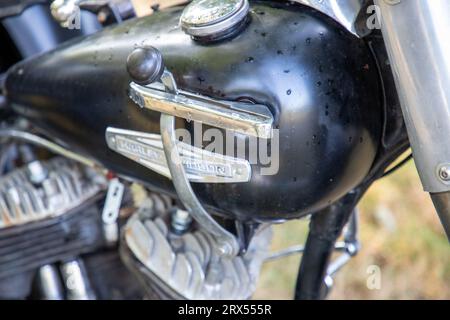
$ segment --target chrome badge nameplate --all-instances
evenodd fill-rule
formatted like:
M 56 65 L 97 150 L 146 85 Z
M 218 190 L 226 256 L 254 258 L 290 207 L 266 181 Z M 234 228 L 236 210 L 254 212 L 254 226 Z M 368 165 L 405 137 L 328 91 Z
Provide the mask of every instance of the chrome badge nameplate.
M 203 183 L 231 183 L 248 182 L 251 177 L 251 168 L 250 163 L 246 160 L 222 155 L 198 148 L 182 142 L 177 142 L 177 148 L 189 180 L 192 182 Z M 109 148 L 122 155 L 170 179 L 171 177 L 163 147 L 161 136 L 157 134 L 152 134 L 128 130 L 113 128 L 107 128 L 106 133 L 106 140 Z

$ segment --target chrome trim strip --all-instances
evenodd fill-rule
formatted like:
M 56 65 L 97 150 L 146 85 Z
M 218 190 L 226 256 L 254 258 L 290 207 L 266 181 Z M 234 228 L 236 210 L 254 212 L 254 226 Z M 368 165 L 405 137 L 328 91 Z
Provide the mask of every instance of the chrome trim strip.
M 170 93 L 165 91 L 161 84 L 155 83 L 145 87 L 132 82 L 130 85 L 130 98 L 141 107 L 182 118 L 191 121 L 201 122 L 213 126 L 261 138 L 267 139 L 272 138 L 273 116 L 269 109 L 263 105 L 257 105 L 213 99 L 179 90 L 177 94 Z

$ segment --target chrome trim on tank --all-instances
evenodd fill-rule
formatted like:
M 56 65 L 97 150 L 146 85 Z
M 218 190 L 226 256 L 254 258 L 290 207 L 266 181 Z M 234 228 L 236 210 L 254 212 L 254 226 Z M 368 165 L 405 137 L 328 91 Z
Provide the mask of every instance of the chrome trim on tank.
M 204 123 L 212 126 L 266 139 L 272 138 L 273 116 L 268 107 L 261 105 L 236 102 L 221 100 L 217 100 L 179 90 L 178 89 L 176 94 L 164 91 L 164 87 L 159 83 L 155 83 L 145 87 L 132 82 L 130 85 L 130 98 L 141 107 L 182 118 L 188 121 L 195 121 Z
M 359 14 L 362 8 L 363 4 L 363 0 L 292 0 L 295 2 L 305 5 L 314 9 L 328 16 L 343 26 L 343 27 L 356 36 L 359 37 L 356 28 L 356 21 Z

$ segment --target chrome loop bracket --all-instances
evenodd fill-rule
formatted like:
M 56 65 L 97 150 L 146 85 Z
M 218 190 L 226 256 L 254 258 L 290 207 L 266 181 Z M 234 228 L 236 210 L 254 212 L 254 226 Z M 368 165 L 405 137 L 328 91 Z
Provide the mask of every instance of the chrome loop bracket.
M 162 113 L 160 122 L 161 134 L 168 166 L 171 174 L 173 183 L 179 198 L 192 216 L 200 225 L 216 237 L 217 241 L 217 247 L 219 255 L 229 257 L 236 256 L 239 252 L 239 245 L 236 237 L 221 226 L 208 214 L 197 198 L 191 186 L 177 148 L 177 141 L 175 131 L 175 117 Z
M 179 198 L 189 212 L 196 221 L 200 225 L 216 237 L 217 242 L 216 248 L 220 256 L 225 257 L 233 257 L 239 254 L 240 248 L 237 238 L 225 229 L 215 220 L 214 220 L 204 208 L 196 196 L 191 186 L 177 146 L 177 139 L 175 129 L 175 117 L 162 112 L 160 120 L 160 127 L 163 146 L 168 166 L 176 192 Z M 176 83 L 171 73 L 166 68 L 160 81 L 164 84 L 165 90 L 172 94 L 178 95 L 178 91 Z

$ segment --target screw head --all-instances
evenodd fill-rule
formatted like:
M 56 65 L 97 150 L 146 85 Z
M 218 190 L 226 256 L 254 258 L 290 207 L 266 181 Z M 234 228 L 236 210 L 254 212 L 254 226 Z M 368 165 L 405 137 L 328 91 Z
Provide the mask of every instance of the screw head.
M 446 182 L 449 182 L 450 180 L 450 166 L 442 166 L 439 170 L 439 175 L 440 179 Z
M 233 251 L 233 248 L 226 242 L 224 242 L 220 241 L 219 243 L 218 241 L 216 248 L 219 255 L 220 256 L 228 256 L 232 255 Z
M 351 256 L 353 257 L 354 256 L 358 253 L 359 249 L 358 247 L 359 247 L 357 243 L 350 243 L 349 245 L 348 243 L 347 249 L 347 253 Z
M 177 209 L 171 213 L 171 226 L 174 232 L 178 234 L 182 234 L 186 232 L 189 229 L 192 222 L 192 218 L 188 212 L 183 210 Z

